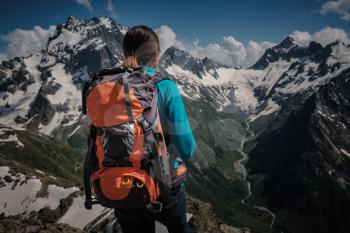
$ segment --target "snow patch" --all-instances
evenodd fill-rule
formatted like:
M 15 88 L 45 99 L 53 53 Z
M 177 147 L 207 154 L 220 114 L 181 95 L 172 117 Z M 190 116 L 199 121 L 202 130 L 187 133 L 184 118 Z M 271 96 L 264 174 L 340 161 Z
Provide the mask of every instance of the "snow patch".
M 349 152 L 344 149 L 340 149 L 341 152 L 350 158 L 350 152 Z
M 100 20 L 101 20 L 101 24 L 105 26 L 106 28 L 111 29 L 112 29 L 112 22 L 110 18 L 106 17 L 101 17 Z
M 75 134 L 81 127 L 81 125 L 77 126 L 73 131 L 73 132 L 68 135 L 68 139 L 69 138 Z
M 190 71 L 184 70 L 179 66 L 173 64 L 165 69 L 167 73 L 174 76 L 181 81 L 179 86 L 183 86 L 179 89 L 182 95 L 192 99 L 200 99 L 201 97 L 199 86 L 207 90 L 212 98 L 217 99 L 221 106 L 221 108 L 228 105 L 234 100 L 234 104 L 244 110 L 251 111 L 257 106 L 258 102 L 254 95 L 254 89 L 263 75 L 263 71 L 226 68 L 221 67 L 216 70 L 219 78 L 214 77 L 212 72 L 207 72 L 200 77 Z M 188 88 L 189 85 L 192 88 Z
M 29 215 L 33 211 L 38 211 L 46 207 L 52 209 L 56 209 L 59 205 L 61 199 L 65 199 L 71 194 L 79 190 L 77 187 L 74 187 L 66 189 L 65 188 L 50 184 L 47 189 L 48 195 L 47 197 L 42 197 L 38 198 L 37 194 L 42 188 L 42 184 L 40 180 L 35 178 L 30 179 L 26 179 L 24 175 L 19 173 L 15 175 L 9 174 L 9 167 L 4 167 L 0 167 L 0 176 L 4 182 L 4 186 L 0 187 L 0 213 L 4 213 L 5 216 L 8 216 L 20 214 Z M 10 176 L 12 179 L 11 183 L 4 181 L 4 176 Z
M 49 95 L 47 96 L 50 101 L 51 104 L 64 104 L 67 100 L 73 104 L 73 106 L 74 106 L 80 103 L 81 97 L 81 91 L 77 89 L 77 87 L 73 84 L 72 79 L 72 75 L 66 72 L 64 68 L 65 65 L 61 63 L 55 65 L 52 69 L 52 75 L 55 79 L 55 83 L 59 84 L 61 86 L 58 90 L 54 95 Z
M 249 118 L 250 121 L 253 121 L 262 116 L 267 115 L 273 114 L 275 112 L 279 111 L 281 108 L 277 103 L 270 99 L 269 99 L 267 103 L 267 107 L 262 111 L 257 114 L 253 115 L 252 114 Z
M 37 170 L 34 170 L 38 173 L 43 174 L 41 175 L 45 175 L 45 173 L 43 171 L 35 169 Z
M 56 46 L 60 44 L 64 46 L 66 45 L 71 47 L 78 43 L 82 38 L 82 37 L 79 33 L 75 33 L 65 29 L 63 29 L 63 32 L 56 38 L 52 41 L 50 43 L 49 48 L 50 50 L 54 48 Z
M 73 82 L 72 75 L 66 72 L 64 68 L 64 64 L 60 63 L 54 66 L 51 71 L 54 78 L 54 82 L 60 85 L 60 87 L 54 95 L 46 95 L 51 104 L 65 106 L 63 107 L 67 110 L 59 112 L 56 112 L 48 125 L 39 125 L 39 132 L 47 135 L 51 135 L 54 130 L 61 125 L 61 123 L 66 117 L 71 116 L 71 118 L 68 123 L 64 124 L 67 126 L 74 124 L 78 119 L 80 115 L 80 111 L 79 108 L 81 104 L 81 91 L 77 88 Z
M 120 25 L 118 27 L 120 31 L 124 36 L 128 30 L 128 27 Z
M 27 90 L 25 91 L 18 89 L 13 93 L 9 92 L 0 92 L 0 109 L 1 113 L 0 118 L 0 124 L 1 124 L 13 127 L 23 127 L 23 125 L 15 122 L 16 117 L 19 116 L 25 117 L 30 109 L 30 104 L 33 102 L 37 95 L 41 86 L 42 82 L 40 78 L 40 72 L 37 68 L 43 55 L 37 54 L 23 59 L 26 69 L 30 73 L 26 75 L 27 78 L 32 77 L 34 82 L 27 86 Z M 8 107 L 1 107 L 7 105 L 8 103 Z M 7 98 L 3 97 L 7 94 Z M 19 69 L 19 67 L 14 69 Z
M 234 96 L 235 102 L 233 102 L 243 110 L 252 111 L 258 105 L 258 101 L 254 95 L 254 91 L 253 91 L 262 75 L 262 71 L 248 70 L 241 69 L 239 70 L 231 68 L 218 68 L 217 72 L 220 78 L 221 82 L 229 83 L 233 85 L 234 89 Z
M 5 166 L 1 166 L 0 169 L 0 177 L 4 177 L 9 174 L 9 169 L 10 171 L 9 167 Z
M 12 129 L 8 128 L 0 128 L 0 136 L 4 135 L 6 132 L 8 135 L 8 137 L 6 138 L 0 138 L 0 143 L 7 142 L 15 142 L 17 144 L 16 147 L 24 148 L 24 144 L 18 139 L 17 135 Z
M 99 216 L 103 214 L 108 214 L 106 213 L 111 211 L 111 210 L 107 208 L 105 208 L 99 205 L 93 205 L 91 210 L 89 210 L 85 209 L 84 205 L 84 201 L 85 197 L 80 196 L 73 199 L 73 203 L 72 204 L 67 211 L 58 221 L 58 223 L 65 223 L 73 227 L 77 228 L 82 229 L 88 224 L 94 220 Z

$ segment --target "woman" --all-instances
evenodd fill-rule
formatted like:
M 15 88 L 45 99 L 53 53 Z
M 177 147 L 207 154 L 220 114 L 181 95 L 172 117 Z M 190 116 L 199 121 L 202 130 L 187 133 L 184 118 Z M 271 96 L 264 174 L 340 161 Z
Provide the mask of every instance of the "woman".
M 195 142 L 185 110 L 182 98 L 176 85 L 172 80 L 162 80 L 156 84 L 156 88 L 158 95 L 158 106 L 161 124 L 167 140 L 167 144 L 173 144 L 176 148 L 181 156 L 186 159 L 192 156 L 196 146 Z M 173 194 L 177 199 L 173 205 L 163 209 L 160 213 L 154 214 L 150 212 L 147 208 L 129 210 L 119 209 L 115 209 L 115 213 L 118 220 L 124 233 L 155 233 L 155 219 L 165 225 L 170 233 L 188 233 L 189 229 L 186 217 L 186 197 L 183 184 L 172 189 Z M 123 49 L 125 60 L 122 65 L 127 68 L 143 68 L 147 74 L 151 76 L 155 74 L 155 69 L 158 65 L 160 56 L 160 47 L 159 40 L 155 32 L 151 29 L 145 26 L 135 26 L 127 31 L 123 40 Z M 172 165 L 175 169 L 178 165 L 176 161 Z

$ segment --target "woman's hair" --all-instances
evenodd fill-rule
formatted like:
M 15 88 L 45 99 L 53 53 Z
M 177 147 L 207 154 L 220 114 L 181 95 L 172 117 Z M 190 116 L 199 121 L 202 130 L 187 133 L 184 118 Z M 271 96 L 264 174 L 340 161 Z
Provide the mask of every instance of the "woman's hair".
M 125 35 L 123 41 L 123 51 L 125 59 L 122 65 L 127 68 L 135 68 L 139 65 L 146 65 L 151 67 L 155 67 L 158 62 L 158 56 L 160 53 L 160 46 L 158 37 L 154 31 L 150 28 L 146 26 L 143 25 L 139 26 L 135 26 L 128 30 Z

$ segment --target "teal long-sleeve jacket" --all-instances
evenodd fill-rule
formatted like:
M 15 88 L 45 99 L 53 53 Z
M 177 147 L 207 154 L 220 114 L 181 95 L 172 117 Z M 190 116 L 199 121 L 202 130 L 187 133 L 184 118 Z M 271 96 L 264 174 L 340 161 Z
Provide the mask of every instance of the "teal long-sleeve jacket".
M 176 85 L 173 81 L 169 80 L 163 80 L 157 83 L 156 88 L 158 95 L 158 106 L 160 119 L 162 126 L 163 130 L 169 137 L 170 142 L 175 146 L 182 158 L 186 159 L 190 158 L 193 154 L 196 148 L 196 143 L 188 119 L 183 102 L 182 97 Z M 154 75 L 155 71 L 151 67 L 143 66 L 148 75 Z M 175 168 L 179 167 L 177 161 L 174 161 L 173 167 Z

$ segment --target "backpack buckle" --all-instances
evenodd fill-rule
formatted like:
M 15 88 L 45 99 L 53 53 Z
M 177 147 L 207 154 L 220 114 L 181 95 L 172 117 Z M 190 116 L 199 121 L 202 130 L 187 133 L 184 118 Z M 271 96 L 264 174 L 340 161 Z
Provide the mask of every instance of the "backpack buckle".
M 157 214 L 161 212 L 163 210 L 163 206 L 161 202 L 157 201 L 155 201 L 153 202 L 146 205 L 148 206 L 146 206 L 149 211 L 153 214 Z
M 143 129 L 145 133 L 148 133 L 153 130 L 150 123 L 141 115 L 137 120 L 142 126 Z

